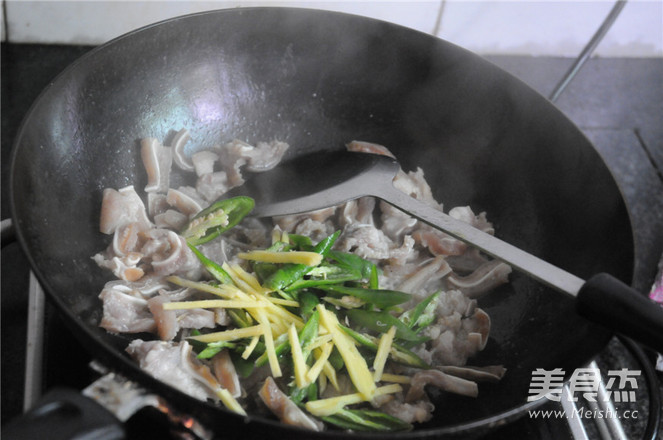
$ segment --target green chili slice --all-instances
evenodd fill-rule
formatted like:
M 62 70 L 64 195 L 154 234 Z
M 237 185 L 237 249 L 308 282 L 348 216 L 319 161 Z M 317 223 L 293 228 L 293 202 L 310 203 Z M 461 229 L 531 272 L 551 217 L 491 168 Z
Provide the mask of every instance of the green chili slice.
M 350 320 L 363 327 L 382 333 L 387 332 L 392 326 L 396 326 L 396 338 L 415 343 L 421 343 L 430 339 L 421 336 L 409 328 L 401 321 L 387 312 L 381 311 L 372 311 L 353 309 L 346 312 Z
M 275 290 L 282 290 L 301 278 L 313 269 L 314 266 L 310 266 L 301 264 L 286 264 L 266 279 L 265 284 L 266 287 Z M 340 230 L 320 241 L 311 251 L 321 254 L 325 257 L 340 234 Z
M 380 308 L 386 308 L 407 302 L 410 299 L 411 295 L 403 292 L 393 290 L 381 289 L 369 289 L 358 287 L 351 287 L 339 285 L 321 285 L 316 288 L 329 292 L 356 297 L 367 303 L 373 304 Z
M 376 410 L 364 409 L 349 409 L 345 408 L 330 416 L 322 417 L 324 421 L 335 425 L 345 429 L 352 429 L 358 431 L 406 431 L 412 429 L 412 425 L 397 418 Z
M 203 265 L 208 272 L 216 279 L 220 282 L 224 284 L 234 284 L 229 274 L 219 265 L 213 261 L 209 259 L 193 245 L 187 241 L 188 246 L 194 253 Z
M 197 245 L 205 243 L 209 241 L 238 224 L 254 207 L 254 199 L 244 196 L 239 196 L 216 202 L 196 215 L 183 230 L 181 234 L 190 244 Z

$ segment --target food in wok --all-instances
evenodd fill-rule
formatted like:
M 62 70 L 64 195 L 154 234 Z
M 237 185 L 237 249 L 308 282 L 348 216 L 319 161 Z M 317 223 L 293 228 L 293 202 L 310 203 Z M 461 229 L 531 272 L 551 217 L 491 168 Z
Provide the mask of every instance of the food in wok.
M 471 366 L 471 358 L 487 345 L 491 319 L 477 304 L 477 298 L 507 281 L 512 268 L 370 196 L 310 213 L 276 217 L 266 221 L 249 217 L 254 201 L 246 196 L 227 197 L 228 190 L 243 185 L 245 175 L 276 168 L 290 146 L 282 141 L 262 142 L 255 146 L 236 140 L 186 156 L 183 152 L 190 135 L 186 128 L 172 134 L 165 147 L 159 139 L 147 138 L 141 141 L 141 156 L 148 180 L 143 190 L 131 186 L 104 190 L 99 230 L 112 237 L 107 248 L 93 257 L 97 264 L 115 275 L 102 289 L 103 315 L 100 325 L 110 332 L 136 335 L 126 350 L 146 372 L 182 391 L 205 401 L 210 399 L 237 413 L 270 413 L 284 423 L 319 431 L 327 427 L 363 431 L 405 430 L 430 419 L 435 408 L 425 390 L 428 385 L 449 393 L 477 397 L 479 381 L 498 381 L 506 371 L 501 365 Z M 441 210 L 420 168 L 411 172 L 400 171 L 394 181 L 396 188 Z M 491 234 L 494 230 L 485 213 L 475 214 L 469 206 L 451 208 L 449 214 Z M 368 142 L 352 141 L 346 147 L 353 152 L 392 155 L 386 147 Z

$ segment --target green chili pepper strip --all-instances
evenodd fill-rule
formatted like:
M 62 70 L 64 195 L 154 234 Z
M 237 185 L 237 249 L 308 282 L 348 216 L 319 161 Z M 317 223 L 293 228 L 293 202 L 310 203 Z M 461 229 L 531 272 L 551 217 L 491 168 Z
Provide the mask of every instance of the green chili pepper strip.
M 298 338 L 300 342 L 302 349 L 302 354 L 306 362 L 311 352 L 310 345 L 318 335 L 319 319 L 319 314 L 317 310 L 313 312 L 307 322 L 298 334 Z
M 328 360 L 334 369 L 338 371 L 338 370 L 342 369 L 345 365 L 344 361 L 340 353 L 336 347 L 334 347 L 328 359 Z
M 309 320 L 309 319 L 315 311 L 316 306 L 320 303 L 318 296 L 308 291 L 304 291 L 299 294 L 297 299 L 299 303 L 299 313 L 305 320 Z
M 209 259 L 193 245 L 191 243 L 187 243 L 189 247 L 194 253 L 203 265 L 208 272 L 216 279 L 220 282 L 224 284 L 233 284 L 232 278 L 230 276 L 222 267 L 213 261 Z
M 350 270 L 342 267 L 325 264 L 320 265 L 315 267 L 306 274 L 311 278 L 297 280 L 284 289 L 287 291 L 292 291 L 307 288 L 314 288 L 325 285 L 343 283 L 343 282 L 361 279 L 361 275 L 356 271 Z
M 346 430 L 359 431 L 367 431 L 365 426 L 346 419 L 339 415 L 339 413 L 329 416 L 321 417 L 321 420 L 328 424 L 333 425 Z
M 378 289 L 379 287 L 378 270 L 376 265 L 372 265 L 371 271 L 369 279 L 369 287 L 372 289 Z
M 414 353 L 399 344 L 392 343 L 390 354 L 391 359 L 399 363 L 410 366 L 423 369 L 430 369 L 431 367 L 424 361 Z M 379 339 L 366 334 L 357 332 L 340 324 L 340 328 L 363 346 L 375 353 L 377 352 L 378 348 Z
M 382 289 L 369 289 L 358 287 L 351 287 L 339 285 L 322 285 L 317 287 L 319 289 L 335 293 L 352 296 L 358 298 L 367 303 L 371 303 L 380 308 L 385 308 L 397 305 L 406 302 L 410 299 L 411 295 L 398 291 Z
M 190 243 L 194 245 L 204 244 L 238 224 L 254 207 L 254 201 L 251 197 L 239 196 L 216 202 L 196 215 L 180 234 Z
M 340 251 L 331 250 L 327 256 L 332 259 L 339 265 L 343 267 L 357 271 L 360 273 L 362 278 L 370 278 L 373 271 L 376 267 L 375 264 L 354 254 Z
M 230 316 L 233 321 L 237 326 L 241 328 L 245 328 L 253 325 L 252 319 L 245 310 L 239 309 L 227 309 L 227 312 Z
M 430 369 L 432 367 L 417 355 L 401 344 L 394 342 L 391 347 L 390 356 L 395 362 L 423 369 Z M 369 335 L 364 335 L 376 345 L 379 343 L 379 339 Z
M 231 342 L 225 341 L 220 341 L 218 342 L 208 343 L 205 349 L 202 350 L 197 356 L 198 359 L 207 359 L 211 358 L 225 348 L 235 348 L 236 344 Z
M 254 363 L 252 361 L 243 359 L 240 353 L 235 351 L 230 352 L 231 359 L 234 365 L 237 372 L 242 378 L 246 378 L 250 376 L 253 372 L 255 367 Z
M 422 315 L 427 311 L 426 309 L 436 300 L 440 293 L 440 290 L 427 297 L 419 303 L 413 309 L 409 310 L 399 317 L 400 319 L 411 329 L 418 325 L 418 321 L 422 320 Z
M 299 250 L 304 250 L 309 251 L 313 246 L 310 237 L 302 235 L 294 234 L 288 234 L 289 242 Z
M 303 388 L 298 388 L 295 386 L 291 391 L 289 397 L 293 402 L 299 406 L 303 407 L 304 400 L 311 401 L 317 400 L 318 393 L 317 382 L 313 382 L 307 386 Z
M 290 352 L 290 344 L 288 340 L 288 334 L 284 333 L 275 340 L 275 347 L 274 349 L 277 356 L 285 355 Z M 268 361 L 268 356 L 266 351 L 263 351 L 261 355 L 257 358 L 255 362 L 255 366 L 258 367 L 265 365 Z
M 261 283 L 262 283 L 279 269 L 278 265 L 274 263 L 260 262 L 254 262 L 252 266 L 254 271 L 258 277 Z M 287 243 L 281 242 L 283 241 L 279 241 L 274 243 L 265 250 L 270 251 L 278 252 L 288 250 L 293 247 Z
M 264 284 L 267 287 L 274 290 L 282 290 L 301 278 L 315 267 L 301 264 L 286 264 L 267 279 Z M 314 247 L 312 251 L 325 256 L 329 251 L 340 234 L 340 230 L 322 240 Z
M 357 332 L 348 327 L 339 324 L 340 328 L 363 346 L 369 348 L 372 352 L 377 352 L 378 348 L 378 344 L 374 343 L 372 339 L 366 335 L 362 333 Z
M 429 338 L 421 336 L 409 328 L 401 321 L 387 312 L 381 311 L 370 311 L 355 309 L 346 311 L 348 317 L 357 324 L 366 328 L 383 333 L 387 332 L 392 326 L 396 326 L 396 338 L 411 342 L 418 344 L 429 340 Z
M 351 429 L 359 431 L 403 431 L 412 429 L 412 425 L 388 414 L 373 410 L 365 409 L 345 409 L 345 408 L 331 416 L 323 417 L 322 420 L 346 429 Z

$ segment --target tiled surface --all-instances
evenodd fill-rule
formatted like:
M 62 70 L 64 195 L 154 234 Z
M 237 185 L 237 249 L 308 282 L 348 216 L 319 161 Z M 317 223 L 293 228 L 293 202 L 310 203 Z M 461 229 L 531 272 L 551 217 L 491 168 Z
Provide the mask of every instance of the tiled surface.
M 129 31 L 154 22 L 180 15 L 214 9 L 261 6 L 282 6 L 326 9 L 367 16 L 396 23 L 441 37 L 480 54 L 508 54 L 573 57 L 578 54 L 613 6 L 613 0 L 493 0 L 355 1 L 343 0 L 339 1 L 223 0 L 193 1 L 46 1 L 0 0 L 4 5 L 5 19 L 2 24 L 8 41 L 18 43 L 100 44 Z M 595 53 L 600 57 L 663 57 L 663 3 L 659 0 L 630 0 Z
M 439 30 L 437 35 L 475 52 L 483 54 L 516 54 L 576 57 L 599 27 L 614 5 L 614 1 L 450 1 L 445 3 Z M 663 4 L 659 1 L 635 1 L 627 2 L 614 24 L 597 49 L 596 55 L 610 57 L 633 57 L 663 54 L 661 47 L 663 43 Z

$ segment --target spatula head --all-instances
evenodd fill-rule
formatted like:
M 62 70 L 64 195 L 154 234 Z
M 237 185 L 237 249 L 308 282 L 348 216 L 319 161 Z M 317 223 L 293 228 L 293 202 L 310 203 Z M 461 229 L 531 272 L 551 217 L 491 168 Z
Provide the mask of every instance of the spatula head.
M 246 195 L 255 199 L 255 207 L 251 215 L 257 217 L 264 217 L 303 213 L 337 205 L 362 196 L 378 195 L 380 186 L 390 185 L 400 167 L 396 160 L 387 156 L 338 150 L 312 153 L 281 164 L 269 171 L 252 175 L 244 185 L 232 191 L 229 195 Z

